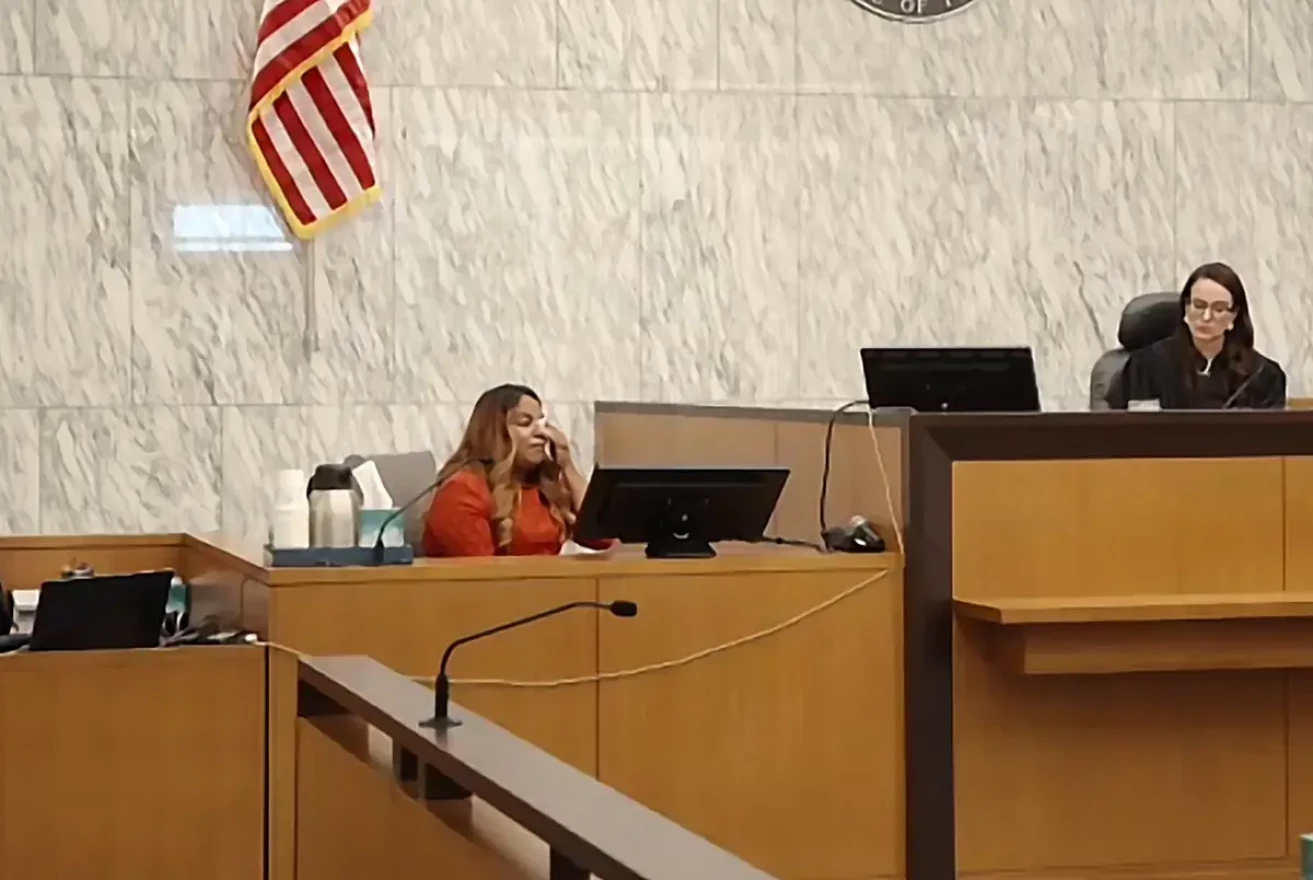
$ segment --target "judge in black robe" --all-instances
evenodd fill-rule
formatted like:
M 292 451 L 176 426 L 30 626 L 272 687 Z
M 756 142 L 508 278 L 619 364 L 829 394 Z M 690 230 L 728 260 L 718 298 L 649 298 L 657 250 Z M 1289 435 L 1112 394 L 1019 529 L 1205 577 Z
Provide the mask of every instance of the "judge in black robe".
M 1186 282 L 1180 297 L 1181 321 L 1175 334 L 1132 354 L 1106 397 L 1112 409 L 1125 409 L 1133 402 L 1153 402 L 1163 409 L 1280 409 L 1286 406 L 1287 377 L 1281 367 L 1255 350 L 1253 329 L 1246 293 L 1239 277 L 1228 265 L 1213 262 L 1197 268 Z

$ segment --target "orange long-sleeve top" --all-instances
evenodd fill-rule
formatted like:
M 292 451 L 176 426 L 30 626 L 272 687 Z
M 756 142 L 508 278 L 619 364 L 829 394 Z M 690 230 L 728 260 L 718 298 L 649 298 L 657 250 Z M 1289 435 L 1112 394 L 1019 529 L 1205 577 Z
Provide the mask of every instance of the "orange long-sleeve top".
M 425 522 L 423 545 L 426 555 L 434 557 L 451 557 L 557 555 L 566 541 L 565 529 L 551 516 L 550 507 L 536 487 L 525 486 L 512 528 L 511 542 L 504 552 L 497 547 L 493 515 L 492 493 L 483 476 L 464 470 L 452 476 L 434 494 Z M 596 549 L 610 547 L 610 541 L 587 545 Z

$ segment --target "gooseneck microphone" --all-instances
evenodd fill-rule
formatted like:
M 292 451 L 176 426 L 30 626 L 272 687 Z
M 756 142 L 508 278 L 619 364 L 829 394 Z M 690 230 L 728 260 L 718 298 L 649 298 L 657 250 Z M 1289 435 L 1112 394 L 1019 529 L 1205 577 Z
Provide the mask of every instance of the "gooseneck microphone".
M 619 600 L 608 603 L 585 601 L 572 602 L 549 609 L 459 638 L 448 645 L 442 656 L 438 674 L 434 683 L 434 717 L 422 722 L 420 726 L 440 730 L 457 726 L 462 722 L 449 717 L 448 712 L 450 692 L 450 683 L 447 673 L 447 666 L 455 649 L 468 643 L 575 609 L 588 608 L 608 611 L 616 617 L 631 618 L 638 614 L 638 605 L 631 601 Z
M 1222 409 L 1228 409 L 1232 408 L 1232 404 L 1236 402 L 1247 388 L 1261 375 L 1266 365 L 1264 362 L 1260 362 L 1254 373 L 1240 385 L 1237 389 L 1223 404 Z
M 394 521 L 420 501 L 431 494 L 442 483 L 442 478 L 436 479 L 421 492 L 391 512 L 381 523 L 378 532 L 373 548 L 373 561 L 375 565 L 382 565 L 385 557 L 385 551 L 384 536 L 388 527 Z

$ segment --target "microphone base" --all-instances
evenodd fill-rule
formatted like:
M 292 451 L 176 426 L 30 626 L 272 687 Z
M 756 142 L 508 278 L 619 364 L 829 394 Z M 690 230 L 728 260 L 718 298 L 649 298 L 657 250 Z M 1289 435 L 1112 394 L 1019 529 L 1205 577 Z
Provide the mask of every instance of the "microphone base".
M 426 729 L 441 730 L 445 730 L 460 726 L 463 723 L 459 720 L 448 717 L 434 717 L 420 722 L 419 726 Z

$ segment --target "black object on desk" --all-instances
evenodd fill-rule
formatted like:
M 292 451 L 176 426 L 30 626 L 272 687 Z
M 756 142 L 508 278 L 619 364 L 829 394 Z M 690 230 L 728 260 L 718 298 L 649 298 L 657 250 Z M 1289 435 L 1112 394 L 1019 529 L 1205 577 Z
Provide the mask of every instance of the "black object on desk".
M 1032 351 L 1029 347 L 995 348 L 863 348 L 861 357 L 870 408 L 908 408 L 923 413 L 946 412 L 1040 412 L 1040 404 Z
M 165 570 L 126 575 L 81 577 L 46 582 L 41 588 L 28 648 L 32 652 L 146 648 L 159 646 L 173 571 Z
M 776 467 L 746 468 L 616 468 L 600 467 L 595 470 L 579 513 L 575 536 L 584 542 L 612 538 L 628 543 L 645 543 L 648 558 L 707 558 L 716 556 L 712 542 L 761 540 L 789 475 L 789 469 Z

